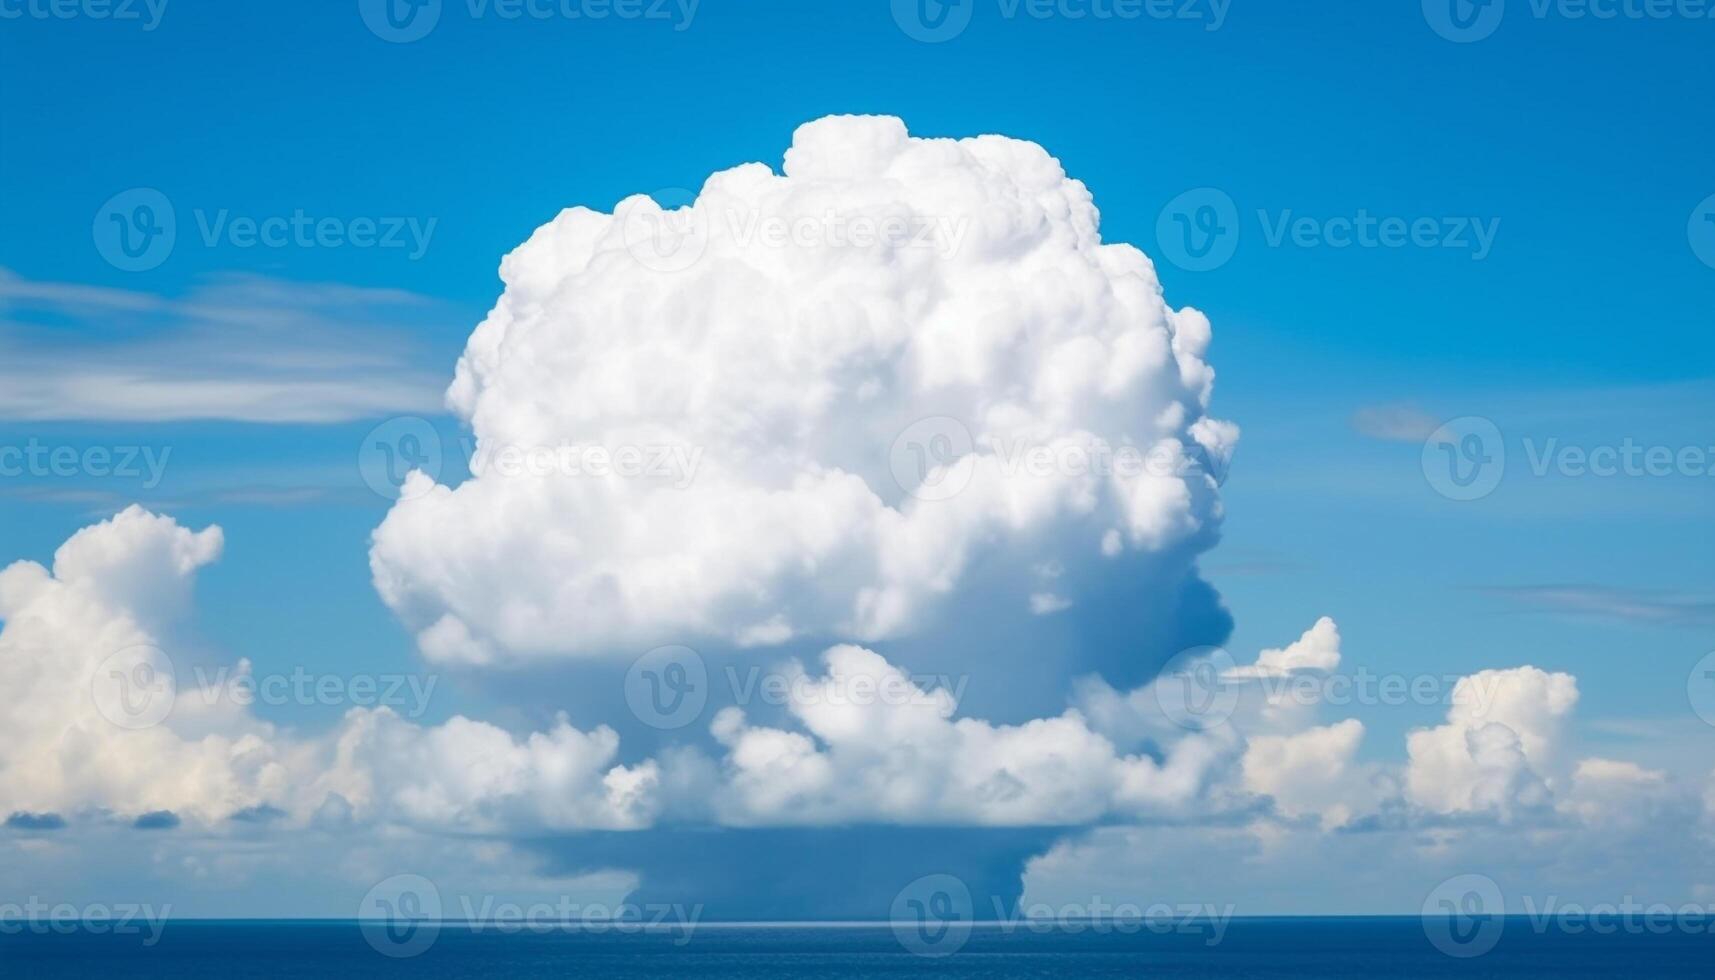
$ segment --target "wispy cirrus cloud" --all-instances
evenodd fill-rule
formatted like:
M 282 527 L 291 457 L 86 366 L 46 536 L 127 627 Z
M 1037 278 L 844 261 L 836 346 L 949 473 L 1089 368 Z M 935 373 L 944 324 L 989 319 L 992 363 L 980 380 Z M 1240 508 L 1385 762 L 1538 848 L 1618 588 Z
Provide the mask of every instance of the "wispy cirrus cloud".
M 422 340 L 423 328 L 450 318 L 436 301 L 410 292 L 321 283 L 294 283 L 256 275 L 228 275 L 212 278 L 179 297 L 83 284 L 35 281 L 0 268 L 0 420 L 161 422 L 193 420 L 225 420 L 264 423 L 329 423 L 408 412 L 438 412 L 445 383 L 444 360 Z
M 1715 622 L 1715 597 L 1588 585 L 1549 584 L 1520 586 L 1484 587 L 1481 591 L 1504 598 L 1516 604 L 1542 611 L 1643 623 L 1655 623 L 1667 625 L 1695 625 Z
M 1351 416 L 1351 425 L 1358 433 L 1372 438 L 1390 441 L 1421 442 L 1434 433 L 1441 422 L 1421 408 L 1407 403 L 1391 403 L 1359 407 Z

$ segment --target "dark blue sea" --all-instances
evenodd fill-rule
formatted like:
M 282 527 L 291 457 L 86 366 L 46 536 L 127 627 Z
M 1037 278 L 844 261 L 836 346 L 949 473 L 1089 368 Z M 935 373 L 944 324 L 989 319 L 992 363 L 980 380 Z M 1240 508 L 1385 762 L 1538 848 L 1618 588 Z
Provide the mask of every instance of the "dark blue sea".
M 1497 939 L 1452 948 L 1466 956 L 1450 956 L 1431 942 L 1419 918 L 1261 918 L 1232 920 L 1216 944 L 1206 934 L 977 928 L 934 951 L 951 955 L 919 956 L 887 925 L 855 927 L 781 926 L 701 926 L 692 934 L 623 934 L 552 930 L 501 933 L 448 924 L 389 951 L 410 955 L 384 956 L 358 923 L 170 921 L 150 946 L 142 936 L 39 930 L 0 935 L 0 973 L 8 977 L 130 977 L 159 978 L 404 976 L 444 977 L 761 978 L 967 977 L 976 978 L 1117 977 L 1220 978 L 1391 977 L 1705 977 L 1715 975 L 1715 940 L 1706 934 L 1625 932 L 1603 935 L 1538 928 L 1525 918 L 1506 918 Z

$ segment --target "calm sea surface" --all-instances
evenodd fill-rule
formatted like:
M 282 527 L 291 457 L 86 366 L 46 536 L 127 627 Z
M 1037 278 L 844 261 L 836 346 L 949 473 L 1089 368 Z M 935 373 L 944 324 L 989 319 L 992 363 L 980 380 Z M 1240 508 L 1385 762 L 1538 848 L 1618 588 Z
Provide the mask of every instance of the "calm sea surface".
M 1715 938 L 1686 932 L 1594 934 L 1539 929 L 1525 918 L 1508 918 L 1488 951 L 1462 958 L 1450 957 L 1430 942 L 1418 918 L 1233 919 L 1215 945 L 1209 934 L 1159 935 L 1146 932 L 1050 932 L 982 927 L 961 936 L 904 937 L 888 927 L 699 927 L 691 936 L 547 931 L 504 934 L 444 924 L 423 935 L 368 936 L 357 923 L 167 921 L 152 947 L 139 935 L 33 932 L 0 935 L 0 976 L 37 977 L 329 977 L 412 974 L 429 977 L 780 978 L 939 977 L 1001 978 L 1092 977 L 1249 978 L 1358 977 L 1715 977 Z M 949 956 L 921 956 L 906 949 L 907 944 L 940 951 L 957 946 Z M 377 951 L 371 939 L 384 948 L 413 955 L 392 958 Z

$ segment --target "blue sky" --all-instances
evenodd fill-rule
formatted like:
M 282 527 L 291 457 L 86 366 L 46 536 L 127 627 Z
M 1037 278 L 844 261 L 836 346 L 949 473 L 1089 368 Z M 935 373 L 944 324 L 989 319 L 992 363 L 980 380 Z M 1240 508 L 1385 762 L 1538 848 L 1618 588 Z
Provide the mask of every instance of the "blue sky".
M 1234 619 L 1229 645 L 1240 662 L 1290 642 L 1321 615 L 1338 620 L 1348 667 L 1456 675 L 1528 663 L 1579 678 L 1575 751 L 1703 779 L 1711 733 L 1687 708 L 1686 683 L 1715 626 L 1714 469 L 1655 476 L 1533 475 L 1530 456 L 1545 446 L 1707 448 L 1715 468 L 1714 251 L 1698 220 L 1714 190 L 1709 19 L 1584 18 L 1514 0 L 1493 36 L 1458 44 L 1438 34 L 1418 4 L 1186 4 L 1176 16 L 1102 16 L 1112 5 L 1068 3 L 1042 17 L 998 0 L 967 0 L 969 27 L 939 44 L 914 40 L 887 4 L 703 3 L 658 18 L 518 17 L 449 0 L 425 38 L 394 44 L 369 29 L 354 1 L 294 9 L 170 0 L 157 24 L 23 15 L 0 26 L 0 357 L 1 446 L 136 446 L 171 452 L 162 479 L 26 474 L 0 477 L 0 559 L 46 562 L 72 533 L 136 501 L 191 528 L 223 527 L 225 554 L 200 579 L 190 648 L 275 671 L 420 670 L 418 644 L 373 586 L 368 540 L 393 503 L 366 487 L 356 461 L 366 433 L 391 416 L 424 415 L 453 447 L 466 432 L 439 400 L 471 331 L 501 294 L 498 261 L 566 206 L 608 211 L 630 194 L 696 189 L 710 173 L 755 160 L 777 168 L 797 126 L 832 113 L 898 115 L 916 136 L 1004 135 L 1040 144 L 1093 193 L 1104 242 L 1131 242 L 1153 258 L 1169 304 L 1201 309 L 1213 324 L 1214 414 L 1244 430 L 1225 485 L 1222 539 L 1199 563 Z M 126 365 L 145 375 L 327 382 L 326 398 L 287 394 L 293 408 L 215 393 L 203 418 L 59 387 L 25 388 L 90 364 Z M 466 714 L 523 732 L 580 696 L 570 675 L 486 676 L 454 669 L 423 720 Z M 1444 420 L 1492 419 L 1508 454 L 1504 480 L 1481 500 L 1447 500 L 1424 475 L 1424 440 Z M 116 194 L 155 188 L 172 204 L 177 241 L 163 261 L 139 272 L 115 267 L 103 220 Z M 1157 232 L 1173 226 L 1169 203 L 1201 188 L 1194 202 L 1227 200 L 1231 258 L 1205 271 Z M 337 222 L 340 242 L 248 247 L 213 223 L 298 214 Z M 1444 708 L 1416 705 L 1365 710 L 1362 760 L 1395 760 L 1410 729 L 1441 724 Z M 1429 220 L 1435 247 L 1334 247 L 1339 219 Z M 343 706 L 259 707 L 268 721 L 313 731 L 336 723 Z M 358 245 L 367 219 L 397 230 L 399 248 Z M 1276 229 L 1308 217 L 1304 238 Z

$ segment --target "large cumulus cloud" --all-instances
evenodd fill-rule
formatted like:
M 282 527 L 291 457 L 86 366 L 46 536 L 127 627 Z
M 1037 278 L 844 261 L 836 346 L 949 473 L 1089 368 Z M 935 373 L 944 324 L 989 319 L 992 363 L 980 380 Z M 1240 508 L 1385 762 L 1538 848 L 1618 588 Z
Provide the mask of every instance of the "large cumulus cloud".
M 951 600 L 1050 619 L 1126 579 L 1139 608 L 1213 599 L 1190 588 L 1194 556 L 1214 540 L 1221 509 L 1211 471 L 1228 458 L 1237 430 L 1210 417 L 1209 323 L 1201 313 L 1168 306 L 1149 259 L 1131 245 L 1102 243 L 1092 195 L 1037 144 L 999 137 L 919 140 L 897 118 L 831 117 L 800 127 L 780 173 L 753 163 L 712 175 L 688 208 L 666 214 L 647 196 L 623 200 L 612 214 L 572 207 L 538 230 L 501 264 L 506 289 L 461 358 L 448 401 L 474 431 L 479 461 L 582 446 L 623 454 L 681 462 L 641 476 L 490 466 L 455 488 L 417 477 L 374 536 L 371 560 L 377 586 L 434 659 L 488 661 L 637 652 L 662 641 L 769 647 L 797 639 L 880 641 L 917 632 L 944 616 Z

